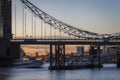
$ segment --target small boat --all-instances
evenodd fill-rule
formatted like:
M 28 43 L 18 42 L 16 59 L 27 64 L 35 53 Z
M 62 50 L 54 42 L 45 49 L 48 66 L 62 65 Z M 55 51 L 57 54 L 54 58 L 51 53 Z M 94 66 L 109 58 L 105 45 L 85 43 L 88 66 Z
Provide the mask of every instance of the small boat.
M 104 69 L 105 68 L 114 67 L 118 66 L 115 64 L 103 64 Z
M 19 68 L 40 68 L 42 66 L 43 62 L 39 60 L 27 60 L 29 61 L 16 62 L 13 63 L 13 66 Z
M 27 55 L 23 52 L 19 53 L 21 54 L 20 57 L 21 58 L 17 60 L 13 63 L 13 67 L 22 68 L 41 68 L 44 63 L 44 61 L 42 60 L 37 60 L 38 54 L 38 52 L 34 53 L 37 55 L 34 57 L 32 57 Z M 28 59 L 29 60 L 24 60 L 24 59 Z

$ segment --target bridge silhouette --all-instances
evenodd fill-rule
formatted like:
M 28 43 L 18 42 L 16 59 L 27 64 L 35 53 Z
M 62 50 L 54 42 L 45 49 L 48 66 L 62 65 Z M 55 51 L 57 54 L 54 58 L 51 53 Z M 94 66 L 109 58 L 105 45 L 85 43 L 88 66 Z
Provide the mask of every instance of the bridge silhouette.
M 101 54 L 100 53 L 100 46 L 107 45 L 120 45 L 120 32 L 115 33 L 111 34 L 101 34 L 77 28 L 73 26 L 63 22 L 51 16 L 39 8 L 37 7 L 28 0 L 14 0 L 12 4 L 12 22 L 12 34 L 9 34 L 13 36 L 12 37 L 10 40 L 12 49 L 15 56 L 16 53 L 19 54 L 20 45 L 23 44 L 45 44 L 50 45 L 50 65 L 49 69 L 65 69 L 65 45 L 81 45 L 79 44 L 86 45 L 91 45 L 93 48 L 93 45 L 98 47 L 98 50 L 96 54 Z M 54 50 L 55 54 L 55 65 L 53 65 L 53 50 Z M 58 57 L 62 56 L 62 60 Z M 55 49 L 53 49 L 53 45 L 55 48 Z M 99 56 L 101 55 L 97 55 Z M 120 64 L 119 62 L 118 64 Z M 100 63 L 99 64 L 100 66 Z

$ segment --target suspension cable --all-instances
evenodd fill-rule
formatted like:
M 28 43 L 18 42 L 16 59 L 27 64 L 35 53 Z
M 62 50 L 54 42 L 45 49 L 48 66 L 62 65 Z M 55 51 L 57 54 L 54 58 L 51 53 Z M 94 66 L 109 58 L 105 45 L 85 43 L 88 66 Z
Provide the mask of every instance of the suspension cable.
M 45 38 L 46 40 L 46 26 L 45 24 L 44 29 L 45 33 L 44 31 Z
M 56 40 L 56 29 L 54 29 L 54 37 Z
M 23 4 L 22 11 L 22 36 L 24 39 L 24 6 Z
M 31 13 L 31 20 L 32 18 L 31 23 L 31 36 L 33 39 L 33 13 Z
M 51 37 L 51 32 L 52 28 L 50 24 L 50 39 Z
M 34 15 L 34 36 L 36 39 L 36 15 Z
M 16 6 L 17 8 L 16 4 L 16 0 L 15 1 L 15 39 L 16 37 L 16 16 L 17 18 L 16 10 Z
M 25 37 L 28 37 L 28 35 L 26 35 L 26 6 L 25 8 Z
M 37 17 L 38 17 L 47 23 L 51 23 L 50 24 L 54 26 L 52 27 L 57 27 L 59 25 L 60 28 L 57 29 L 60 29 L 61 27 L 59 24 L 63 25 L 61 26 L 66 30 L 61 30 L 68 33 L 66 34 L 70 34 L 69 33 L 73 36 L 84 38 L 95 38 L 93 37 L 103 38 L 103 35 L 96 33 L 84 30 L 76 28 L 61 21 L 60 21 L 49 15 L 37 7 L 28 0 L 21 0 L 23 4 L 26 4 L 24 5 L 28 7 L 26 8 L 28 8 L 34 12 L 35 15 L 36 13 Z M 88 36 L 82 35 L 81 32 L 83 32 L 88 35 L 90 36 Z M 77 29 L 77 34 L 73 33 L 75 29 L 76 31 Z
M 60 35 L 60 40 L 61 38 L 61 30 L 59 31 Z
M 41 39 L 43 35 L 42 32 L 43 34 L 42 29 L 43 29 L 42 24 L 42 19 L 41 22 Z

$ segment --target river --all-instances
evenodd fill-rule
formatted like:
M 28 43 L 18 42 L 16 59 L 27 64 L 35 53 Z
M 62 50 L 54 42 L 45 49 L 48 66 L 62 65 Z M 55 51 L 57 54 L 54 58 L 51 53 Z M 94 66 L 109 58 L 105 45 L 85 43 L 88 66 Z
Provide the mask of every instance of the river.
M 36 69 L 30 68 L 32 69 L 28 68 L 0 68 L 0 80 L 120 80 L 120 69 L 114 68 L 102 68 L 101 70 L 97 69 L 89 69 L 73 70 L 55 70 L 51 71 L 47 69 L 49 68 L 45 65 L 41 68 Z

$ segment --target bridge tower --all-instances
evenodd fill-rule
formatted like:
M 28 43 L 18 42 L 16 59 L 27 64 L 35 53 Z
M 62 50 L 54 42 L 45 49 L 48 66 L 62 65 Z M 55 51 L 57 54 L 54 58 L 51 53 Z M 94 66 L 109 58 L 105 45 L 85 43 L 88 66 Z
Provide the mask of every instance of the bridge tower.
M 0 66 L 4 65 L 2 66 L 6 65 L 7 62 L 7 66 L 10 62 L 10 65 L 13 58 L 13 56 L 17 56 L 12 53 L 16 51 L 12 51 L 12 49 L 13 49 L 10 42 L 10 39 L 12 39 L 12 24 L 11 26 L 12 22 L 12 15 L 11 17 L 12 9 L 12 0 L 0 0 Z
M 11 26 L 11 10 L 12 12 L 11 7 L 11 2 L 13 1 L 9 0 L 0 0 L 0 38 L 5 39 L 11 39 L 12 38 L 11 31 L 12 33 Z

